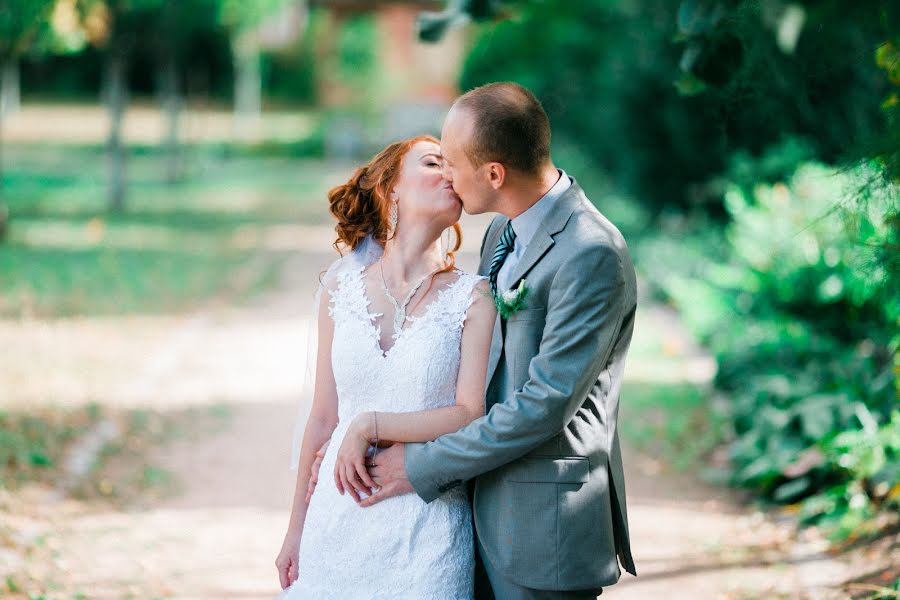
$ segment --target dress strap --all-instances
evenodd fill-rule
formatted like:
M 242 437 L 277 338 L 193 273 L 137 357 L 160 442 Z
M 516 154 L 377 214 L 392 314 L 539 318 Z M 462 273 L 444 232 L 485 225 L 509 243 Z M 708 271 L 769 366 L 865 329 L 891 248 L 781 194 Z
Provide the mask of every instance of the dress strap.
M 369 315 L 368 310 L 369 301 L 365 297 L 363 281 L 361 275 L 366 266 L 350 264 L 336 272 L 336 284 L 333 289 L 328 290 L 331 300 L 329 307 L 329 314 L 335 319 L 344 318 L 353 315 L 363 318 L 370 318 L 378 315 Z
M 480 281 L 487 278 L 457 269 L 454 271 L 458 276 L 457 280 L 453 282 L 445 289 L 440 292 L 440 298 L 434 301 L 438 303 L 434 308 L 434 318 L 439 320 L 452 330 L 457 330 L 463 327 L 467 312 L 474 299 L 475 286 Z

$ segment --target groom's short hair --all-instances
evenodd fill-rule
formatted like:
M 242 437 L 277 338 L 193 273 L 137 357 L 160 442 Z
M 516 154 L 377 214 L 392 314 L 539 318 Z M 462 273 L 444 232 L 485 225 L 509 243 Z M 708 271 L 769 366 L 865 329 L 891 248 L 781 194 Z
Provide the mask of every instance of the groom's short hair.
M 527 174 L 536 174 L 542 167 L 550 162 L 550 127 L 547 115 L 539 101 L 530 91 L 518 84 L 510 82 L 488 84 L 475 88 L 458 98 L 454 104 L 455 108 L 466 110 L 473 119 L 473 132 L 465 151 L 472 164 L 477 167 L 487 162 L 498 162 Z

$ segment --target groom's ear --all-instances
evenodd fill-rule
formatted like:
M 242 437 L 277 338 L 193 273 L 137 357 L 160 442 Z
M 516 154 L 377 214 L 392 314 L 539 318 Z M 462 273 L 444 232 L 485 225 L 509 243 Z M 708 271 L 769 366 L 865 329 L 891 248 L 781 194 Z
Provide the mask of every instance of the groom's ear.
M 487 165 L 490 184 L 496 190 L 500 189 L 505 182 L 506 170 L 502 163 L 492 162 Z

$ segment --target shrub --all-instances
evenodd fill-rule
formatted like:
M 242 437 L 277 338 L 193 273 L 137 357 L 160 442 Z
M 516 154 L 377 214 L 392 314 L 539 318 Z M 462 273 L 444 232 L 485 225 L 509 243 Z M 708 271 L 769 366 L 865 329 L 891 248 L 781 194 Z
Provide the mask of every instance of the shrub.
M 896 506 L 896 444 L 898 420 L 891 412 L 897 405 L 900 302 L 897 219 L 900 189 L 883 178 L 875 167 L 865 166 L 839 171 L 814 163 L 804 163 L 783 183 L 728 186 L 724 201 L 732 221 L 719 239 L 723 253 L 698 252 L 658 268 L 662 286 L 681 310 L 687 322 L 715 354 L 719 366 L 714 385 L 728 396 L 733 437 L 730 447 L 734 483 L 752 488 L 775 502 L 792 502 L 810 497 L 805 515 L 832 516 L 846 534 L 865 511 L 860 507 Z M 716 238 L 714 230 L 703 235 Z

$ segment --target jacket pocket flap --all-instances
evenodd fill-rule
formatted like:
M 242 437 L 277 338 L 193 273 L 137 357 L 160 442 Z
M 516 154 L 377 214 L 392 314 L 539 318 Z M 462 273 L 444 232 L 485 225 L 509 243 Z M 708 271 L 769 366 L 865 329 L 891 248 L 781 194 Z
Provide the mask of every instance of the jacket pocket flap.
M 546 318 L 546 313 L 547 311 L 545 306 L 536 306 L 532 307 L 530 306 L 512 313 L 507 320 L 510 323 L 525 321 L 542 320 Z
M 548 457 L 526 457 L 517 461 L 507 470 L 506 479 L 512 482 L 538 482 L 575 484 L 588 482 L 590 466 L 588 457 L 562 457 L 558 458 Z

